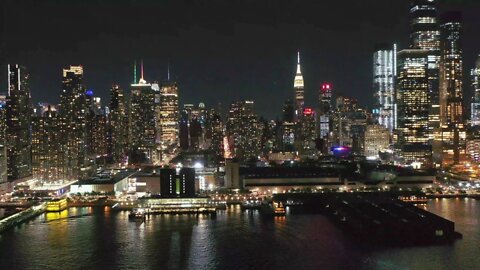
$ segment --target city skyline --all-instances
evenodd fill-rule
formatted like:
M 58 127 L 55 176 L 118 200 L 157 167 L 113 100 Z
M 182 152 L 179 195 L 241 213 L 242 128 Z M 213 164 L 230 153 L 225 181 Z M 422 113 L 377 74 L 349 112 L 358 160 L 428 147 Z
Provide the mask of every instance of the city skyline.
M 113 7 L 97 2 L 55 4 L 49 0 L 30 6 L 28 1 L 17 2 L 7 1 L 2 3 L 4 13 L 2 26 L 2 65 L 17 62 L 27 67 L 31 75 L 31 90 L 33 101 L 57 102 L 60 87 L 61 69 L 69 65 L 83 65 L 85 69 L 85 85 L 104 100 L 108 100 L 109 90 L 112 84 L 117 84 L 126 89 L 131 82 L 133 61 L 143 59 L 145 66 L 145 76 L 148 81 L 166 80 L 169 65 L 172 77 L 178 81 L 180 90 L 180 104 L 204 102 L 210 106 L 215 106 L 221 101 L 224 114 L 232 101 L 243 99 L 257 100 L 257 113 L 270 119 L 280 115 L 284 100 L 291 97 L 291 83 L 295 75 L 296 52 L 300 51 L 302 58 L 302 72 L 304 76 L 306 105 L 314 107 L 321 82 L 330 81 L 335 87 L 334 95 L 342 94 L 359 99 L 360 103 L 373 108 L 374 92 L 372 85 L 371 56 L 376 43 L 396 43 L 399 51 L 408 47 L 408 1 L 372 1 L 364 5 L 350 2 L 357 12 L 348 9 L 343 11 L 338 3 L 313 3 L 309 1 L 302 2 L 295 8 L 284 2 L 271 6 L 252 2 L 251 18 L 233 12 L 223 5 L 218 5 L 219 11 L 210 10 L 214 3 L 192 7 L 182 3 L 163 3 L 164 7 L 152 2 L 135 3 L 142 12 L 133 15 L 129 10 L 134 4 L 127 1 Z M 479 26 L 474 16 L 478 6 L 473 0 L 457 4 L 449 1 L 437 1 L 440 14 L 452 9 L 462 11 L 464 28 L 464 68 L 469 71 L 475 63 L 478 52 L 474 49 L 480 42 L 474 32 Z M 85 15 L 80 22 L 64 20 L 67 15 L 63 13 L 73 8 Z M 164 15 L 152 20 L 152 11 L 169 9 L 185 11 L 174 15 Z M 465 97 L 468 101 L 472 94 L 468 76 L 464 76 Z M 50 17 L 49 23 L 39 20 L 38 13 Z M 222 10 L 233 18 L 216 14 Z M 16 13 L 18 24 L 11 24 Z M 247 7 L 237 4 L 239 12 Z M 27 36 L 37 42 L 25 42 Z M 342 14 L 341 21 L 334 15 Z M 0 84 L 5 86 L 3 75 Z M 199 14 L 192 14 L 196 7 Z M 124 20 L 112 20 L 117 16 Z M 49 25 L 49 31 L 42 32 Z M 344 75 L 351 80 L 343 80 Z

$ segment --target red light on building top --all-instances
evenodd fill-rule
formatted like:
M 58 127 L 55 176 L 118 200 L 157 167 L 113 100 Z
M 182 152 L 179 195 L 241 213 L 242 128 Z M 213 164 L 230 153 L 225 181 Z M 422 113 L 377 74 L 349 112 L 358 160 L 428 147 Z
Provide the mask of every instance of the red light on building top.
M 331 87 L 332 87 L 330 83 L 323 83 L 321 87 L 322 91 L 326 91 L 331 89 Z
M 314 112 L 312 108 L 304 108 L 303 113 L 305 116 L 312 115 Z

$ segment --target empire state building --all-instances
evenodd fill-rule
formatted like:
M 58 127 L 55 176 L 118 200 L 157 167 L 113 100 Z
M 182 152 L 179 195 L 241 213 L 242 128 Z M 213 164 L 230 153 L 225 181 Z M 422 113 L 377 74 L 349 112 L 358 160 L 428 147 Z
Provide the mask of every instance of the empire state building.
M 297 69 L 294 81 L 295 99 L 294 97 L 295 103 L 295 121 L 299 120 L 302 114 L 304 106 L 304 82 L 303 77 L 301 72 L 300 61 L 300 55 L 298 51 L 297 56 Z

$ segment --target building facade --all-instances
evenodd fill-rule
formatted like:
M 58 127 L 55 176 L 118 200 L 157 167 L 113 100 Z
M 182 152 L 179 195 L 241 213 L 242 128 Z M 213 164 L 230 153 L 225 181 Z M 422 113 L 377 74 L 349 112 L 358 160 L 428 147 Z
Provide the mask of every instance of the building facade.
M 8 93 L 6 101 L 6 139 L 7 151 L 8 179 L 13 180 L 27 177 L 32 174 L 31 153 L 31 121 L 32 109 L 29 85 L 29 75 L 24 68 L 18 65 L 8 65 Z
M 395 110 L 394 106 L 395 100 L 395 91 L 396 63 L 397 52 L 395 43 L 393 46 L 387 45 L 378 45 L 375 50 L 373 57 L 373 81 L 374 91 L 377 101 L 378 111 L 378 120 L 379 124 L 384 126 L 391 131 L 396 127 L 394 126 L 395 120 Z

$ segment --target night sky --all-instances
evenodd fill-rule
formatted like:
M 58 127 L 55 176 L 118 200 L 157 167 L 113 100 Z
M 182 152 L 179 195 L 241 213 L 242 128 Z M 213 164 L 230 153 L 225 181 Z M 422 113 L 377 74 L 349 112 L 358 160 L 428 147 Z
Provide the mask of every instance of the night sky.
M 210 107 L 221 103 L 224 111 L 234 99 L 253 99 L 258 113 L 271 119 L 280 114 L 284 100 L 293 96 L 293 81 L 296 65 L 296 50 L 301 51 L 307 105 L 314 105 L 319 86 L 324 80 L 334 83 L 334 93 L 354 96 L 363 104 L 370 106 L 374 103 L 372 84 L 372 51 L 377 42 L 397 43 L 399 49 L 408 47 L 408 0 L 283 1 L 279 0 L 261 1 L 206 0 L 202 1 L 153 1 L 117 0 L 113 1 L 19 0 L 1 0 L 1 61 L 0 92 L 6 92 L 6 63 L 19 63 L 27 67 L 31 75 L 31 93 L 34 101 L 58 102 L 61 89 L 61 69 L 71 64 L 84 65 L 86 85 L 107 104 L 109 86 L 117 82 L 127 91 L 133 76 L 133 61 L 144 59 L 145 77 L 148 82 L 166 80 L 168 63 L 170 63 L 172 77 L 178 80 L 181 104 L 204 102 Z M 480 50 L 480 0 L 449 1 L 438 1 L 439 11 L 461 10 L 464 18 L 464 68 L 467 76 Z M 471 88 L 467 86 L 464 91 L 471 92 Z

